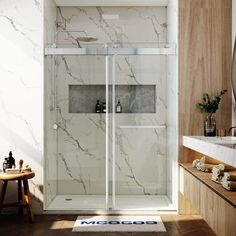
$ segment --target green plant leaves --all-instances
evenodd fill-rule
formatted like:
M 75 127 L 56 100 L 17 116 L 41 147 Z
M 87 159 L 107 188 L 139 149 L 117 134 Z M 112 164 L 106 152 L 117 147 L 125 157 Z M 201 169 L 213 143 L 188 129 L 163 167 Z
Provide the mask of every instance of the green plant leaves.
M 225 90 L 222 90 L 216 95 L 211 99 L 208 93 L 203 93 L 202 100 L 196 104 L 197 108 L 198 108 L 204 113 L 214 113 L 218 110 L 219 106 L 221 100 L 223 95 L 228 91 L 224 89 Z

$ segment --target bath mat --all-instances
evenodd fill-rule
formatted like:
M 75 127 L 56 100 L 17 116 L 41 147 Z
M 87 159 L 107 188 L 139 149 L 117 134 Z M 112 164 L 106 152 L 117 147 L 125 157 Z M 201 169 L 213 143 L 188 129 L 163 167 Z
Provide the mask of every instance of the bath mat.
M 119 216 L 87 216 L 78 216 L 76 220 L 72 231 L 75 232 L 116 232 L 120 231 L 127 232 L 166 232 L 166 229 L 162 221 L 160 216 L 124 216 L 125 215 Z

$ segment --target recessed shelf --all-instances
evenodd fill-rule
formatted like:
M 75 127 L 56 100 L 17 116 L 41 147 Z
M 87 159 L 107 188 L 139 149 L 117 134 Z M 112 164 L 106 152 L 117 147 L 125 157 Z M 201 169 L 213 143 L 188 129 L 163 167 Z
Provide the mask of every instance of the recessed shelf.
M 115 85 L 115 105 L 120 100 L 122 107 L 122 113 L 156 113 L 156 85 Z M 105 102 L 105 85 L 69 85 L 69 113 L 95 113 L 95 107 L 98 99 L 100 103 Z M 108 105 L 110 114 L 112 111 L 112 103 L 111 105 L 112 97 L 112 89 L 109 85 L 109 103 Z

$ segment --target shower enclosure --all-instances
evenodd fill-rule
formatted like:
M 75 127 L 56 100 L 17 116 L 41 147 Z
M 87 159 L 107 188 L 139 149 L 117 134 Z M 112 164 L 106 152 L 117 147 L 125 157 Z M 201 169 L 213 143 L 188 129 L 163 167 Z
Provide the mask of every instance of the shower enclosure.
M 47 69 L 46 73 L 45 90 L 47 95 L 45 100 L 46 148 L 45 171 L 45 210 L 176 210 L 177 204 L 177 187 L 173 179 L 177 179 L 177 148 L 170 138 L 173 124 L 169 121 L 172 115 L 169 96 L 171 87 L 168 83 L 167 66 L 168 58 L 176 54 L 175 44 L 152 44 L 136 43 L 127 45 L 108 44 L 102 45 L 94 44 L 80 48 L 61 48 L 49 47 L 45 49 Z M 95 107 L 98 100 L 106 105 L 106 112 L 96 113 Z M 116 113 L 116 106 L 119 100 L 123 109 L 121 113 Z

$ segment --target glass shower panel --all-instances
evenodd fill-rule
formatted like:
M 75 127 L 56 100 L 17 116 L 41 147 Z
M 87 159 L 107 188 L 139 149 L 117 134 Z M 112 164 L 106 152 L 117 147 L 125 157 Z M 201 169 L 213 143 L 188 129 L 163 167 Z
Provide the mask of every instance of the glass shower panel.
M 55 74 L 57 122 L 55 127 L 57 130 L 57 195 L 59 202 L 63 200 L 64 208 L 67 208 L 68 201 L 68 208 L 73 208 L 73 210 L 90 209 L 106 209 L 106 116 L 109 116 L 105 113 L 106 93 L 106 58 L 103 56 L 80 56 L 57 56 L 56 61 L 56 74 Z M 99 103 L 98 107 L 96 112 L 96 104 Z M 105 108 L 102 111 L 102 102 Z
M 114 178 L 113 193 L 113 207 L 118 210 L 122 209 L 131 210 L 144 210 L 163 209 L 168 208 L 170 202 L 167 197 L 166 174 L 166 107 L 166 56 L 146 55 L 115 56 L 115 57 L 115 107 L 116 109 L 113 123 L 115 126 L 115 154 L 113 158 L 113 174 Z M 121 113 L 119 113 L 119 100 L 122 107 Z

